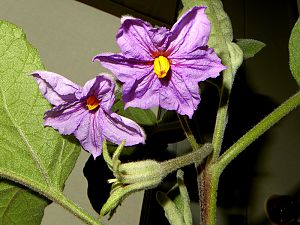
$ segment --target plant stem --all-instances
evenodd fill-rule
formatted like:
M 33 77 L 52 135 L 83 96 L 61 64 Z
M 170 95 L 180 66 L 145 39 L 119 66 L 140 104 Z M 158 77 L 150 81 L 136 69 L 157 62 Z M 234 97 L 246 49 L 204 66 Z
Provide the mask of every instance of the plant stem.
M 99 221 L 86 212 L 76 204 L 65 196 L 62 192 L 60 193 L 55 194 L 55 198 L 54 201 L 59 204 L 70 212 L 77 217 L 87 224 L 92 225 L 101 225 L 100 221 Z
M 212 151 L 212 145 L 208 143 L 206 144 L 205 144 L 196 150 L 189 153 L 185 155 L 168 160 L 161 163 L 163 176 L 170 174 L 170 173 L 190 164 L 195 163 L 196 166 L 200 164 Z
M 186 116 L 181 116 L 178 114 L 177 114 L 182 128 L 194 152 L 195 151 L 199 148 L 199 146 L 190 128 L 188 124 L 188 120 Z
M 223 171 L 226 166 L 238 155 L 260 136 L 269 129 L 281 119 L 298 106 L 300 105 L 300 91 L 299 91 L 283 103 L 277 108 L 262 120 L 254 127 L 243 136 L 234 144 L 227 150 L 225 152 L 219 159 L 217 165 L 218 170 Z
M 224 135 L 228 119 L 228 108 L 229 98 L 234 78 L 234 74 L 232 74 L 232 70 L 230 66 L 230 62 L 225 58 L 223 62 L 228 68 L 227 70 L 223 71 L 223 78 L 222 76 L 223 81 L 222 86 L 220 92 L 220 100 L 219 107 L 217 112 L 215 128 L 214 130 L 212 143 L 214 147 L 214 149 L 212 157 L 212 161 L 215 162 L 218 158 L 220 153 Z
M 201 197 L 200 195 L 201 201 L 201 223 L 199 224 L 208 225 L 215 225 L 216 223 L 216 212 L 217 192 L 220 174 L 218 172 L 212 164 L 206 166 L 204 170 L 201 171 L 200 177 Z
M 249 145 L 281 119 L 298 106 L 300 105 L 300 91 L 286 101 L 271 113 L 267 116 L 254 127 L 243 136 L 234 144 L 214 163 L 209 163 L 202 172 L 200 176 L 201 188 L 201 210 L 202 214 L 201 216 L 203 225 L 215 225 L 216 221 L 216 213 L 217 191 L 218 186 L 219 178 L 222 172 L 229 163 Z
M 18 174 L 10 171 L 5 170 L 0 170 L 0 177 L 10 180 L 23 185 L 51 200 L 59 204 L 70 212 L 77 217 L 87 224 L 92 225 L 102 225 L 99 221 L 90 215 L 65 196 L 61 191 L 55 188 L 46 186 L 46 185 L 37 182 L 29 179 Z

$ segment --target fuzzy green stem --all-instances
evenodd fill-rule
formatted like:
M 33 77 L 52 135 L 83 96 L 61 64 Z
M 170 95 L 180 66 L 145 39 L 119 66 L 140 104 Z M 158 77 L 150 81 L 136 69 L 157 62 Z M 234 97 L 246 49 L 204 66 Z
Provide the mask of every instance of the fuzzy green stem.
M 220 103 L 219 108 L 217 112 L 215 127 L 213 137 L 212 143 L 214 148 L 214 151 L 212 157 L 212 162 L 216 161 L 219 156 L 221 150 L 221 146 L 222 144 L 226 126 L 227 125 L 228 115 L 228 107 L 229 97 L 234 77 L 229 69 L 223 72 L 223 83 L 222 87 L 220 91 Z
M 217 164 L 218 170 L 223 171 L 226 166 L 238 155 L 244 150 L 253 142 L 281 119 L 298 106 L 300 105 L 300 91 L 299 91 L 283 103 L 271 113 L 262 120 L 254 127 L 243 136 L 234 144 L 227 150 L 225 152 L 219 159 Z
M 217 192 L 220 174 L 218 170 L 216 170 L 215 166 L 210 164 L 210 165 L 205 168 L 201 173 L 201 189 L 204 191 L 201 191 L 201 220 L 201 224 L 206 225 L 215 225 L 216 223 L 216 212 Z
M 204 170 L 201 174 L 200 179 L 201 183 L 201 187 L 203 191 L 201 196 L 202 200 L 202 221 L 204 225 L 215 225 L 216 221 L 216 212 L 217 190 L 218 186 L 219 178 L 222 172 L 229 163 L 249 145 L 281 119 L 298 106 L 300 105 L 300 91 L 286 101 L 266 117 L 254 127 L 243 136 L 234 144 L 219 158 L 217 162 L 209 164 Z
M 212 146 L 210 143 L 206 143 L 208 144 L 205 144 L 196 150 L 192 152 L 185 155 L 168 160 L 161 163 L 163 176 L 165 176 L 183 167 L 191 164 L 194 163 L 197 165 L 199 165 L 212 151 Z
M 65 196 L 61 191 L 57 189 L 51 188 L 35 181 L 31 180 L 16 173 L 9 171 L 0 171 L 0 177 L 10 180 L 23 185 L 37 192 L 47 198 L 57 203 L 77 217 L 87 224 L 90 225 L 102 225 L 99 221 L 90 215 Z
M 199 146 L 190 128 L 188 124 L 188 120 L 186 116 L 181 116 L 178 114 L 177 114 L 182 128 L 184 131 L 185 135 L 187 138 L 194 152 L 195 151 L 199 148 Z

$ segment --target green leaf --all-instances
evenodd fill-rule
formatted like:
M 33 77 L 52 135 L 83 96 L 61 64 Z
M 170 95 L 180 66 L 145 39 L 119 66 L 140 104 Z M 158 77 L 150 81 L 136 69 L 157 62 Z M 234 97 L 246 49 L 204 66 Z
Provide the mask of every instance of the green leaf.
M 171 225 L 185 225 L 183 217 L 176 206 L 174 202 L 164 193 L 159 191 L 156 195 L 156 198 L 159 203 L 163 208 L 164 209 L 166 218 L 167 218 Z
M 16 26 L 6 21 L 0 21 L 0 156 L 0 176 L 17 182 L 41 192 L 49 192 L 60 193 L 68 176 L 72 170 L 80 152 L 80 148 L 77 142 L 71 137 L 62 137 L 58 132 L 51 128 L 44 128 L 43 123 L 43 116 L 45 111 L 50 109 L 51 107 L 41 94 L 35 81 L 29 74 L 35 70 L 40 70 L 44 69 L 36 49 L 34 49 L 26 39 L 22 30 Z M 5 225 L 16 224 L 24 225 L 26 220 L 32 217 L 32 212 L 36 213 L 36 219 L 31 221 L 31 225 L 39 224 L 43 214 L 43 209 L 50 202 L 36 193 L 36 197 L 27 188 L 23 189 L 18 186 L 7 185 L 2 179 L 0 191 L 0 200 L 1 204 L 0 211 L 1 218 L 0 219 Z M 26 199 L 26 204 L 20 204 L 21 198 Z M 16 199 L 16 201 L 9 200 L 9 196 Z M 4 223 L 8 218 L 11 222 Z M 16 196 L 16 192 L 23 194 Z
M 133 120 L 139 124 L 148 126 L 155 125 L 156 123 L 156 117 L 152 110 L 145 110 L 138 108 L 134 108 L 130 107 L 125 110 L 124 107 L 124 103 L 122 100 L 121 93 L 117 93 L 116 96 L 116 100 L 114 105 L 112 108 L 112 110 L 116 112 L 120 115 L 128 118 Z
M 236 44 L 232 42 L 227 42 L 227 47 L 230 55 L 231 61 L 231 65 L 233 73 L 234 74 L 236 73 L 238 68 L 239 68 L 243 61 L 243 52 L 241 48 Z
M 164 208 L 166 217 L 172 225 L 174 224 L 191 225 L 193 224 L 192 219 L 192 215 L 190 207 L 190 201 L 187 189 L 184 183 L 184 179 L 183 176 L 184 174 L 182 170 L 178 170 L 177 173 L 177 184 L 176 184 L 168 191 L 167 195 L 161 192 L 157 192 L 157 200 L 162 207 Z M 176 216 L 173 214 L 177 214 Z
M 177 184 L 179 188 L 180 194 L 180 202 L 178 205 L 181 205 L 182 208 L 181 211 L 182 212 L 185 223 L 185 225 L 192 225 L 192 215 L 190 207 L 190 200 L 187 189 L 184 183 L 184 177 L 183 179 L 184 174 L 182 170 L 178 170 L 177 173 Z M 179 208 L 176 203 L 176 200 L 174 200 L 175 203 L 178 208 Z
M 50 202 L 39 196 L 35 193 L 31 191 L 25 189 L 21 186 L 17 185 L 14 183 L 7 181 L 2 181 L 0 184 L 0 208 L 6 210 L 0 210 L 0 224 L 3 225 L 18 224 L 27 225 L 40 224 L 44 213 L 43 212 L 44 209 Z
M 295 80 L 297 81 L 298 85 L 300 85 L 300 20 L 299 17 L 291 33 L 290 39 L 289 42 L 289 57 L 290 69 Z
M 266 46 L 265 43 L 262 42 L 257 40 L 251 39 L 237 39 L 237 43 L 236 44 L 242 49 L 243 53 L 244 60 L 249 58 L 254 57 L 254 55 L 258 53 L 260 50 Z

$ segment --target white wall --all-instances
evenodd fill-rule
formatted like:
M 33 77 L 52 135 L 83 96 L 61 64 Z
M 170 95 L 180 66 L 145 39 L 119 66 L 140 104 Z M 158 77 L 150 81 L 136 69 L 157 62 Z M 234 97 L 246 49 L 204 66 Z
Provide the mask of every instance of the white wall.
M 93 63 L 91 60 L 93 56 L 101 52 L 120 52 L 115 41 L 115 35 L 121 21 L 116 17 L 72 0 L 19 0 L 15 1 L 7 0 L 0 0 L 0 20 L 6 20 L 15 24 L 23 28 L 29 41 L 38 49 L 45 66 L 49 70 L 63 75 L 75 82 L 81 85 L 99 73 L 106 71 L 97 63 Z M 64 193 L 96 217 L 96 214 L 92 208 L 87 197 L 87 183 L 82 170 L 89 156 L 86 152 L 82 151 L 75 168 L 67 181 Z M 143 193 L 139 193 L 129 198 L 118 210 L 113 219 L 105 224 L 127 224 L 134 225 L 139 223 L 140 209 L 142 202 Z M 54 203 L 46 208 L 43 220 L 42 225 L 81 225 L 85 224 L 56 204 Z

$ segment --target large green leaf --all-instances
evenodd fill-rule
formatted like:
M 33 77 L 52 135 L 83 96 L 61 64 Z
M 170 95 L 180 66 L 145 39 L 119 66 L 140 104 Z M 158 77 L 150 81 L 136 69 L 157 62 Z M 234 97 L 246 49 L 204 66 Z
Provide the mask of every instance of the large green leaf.
M 3 225 L 18 224 L 27 225 L 40 224 L 43 214 L 44 208 L 51 202 L 35 194 L 34 192 L 25 190 L 24 188 L 15 184 L 11 182 L 4 182 L 4 181 L 0 183 L 0 194 L 1 198 L 0 205 L 0 224 Z
M 28 43 L 22 30 L 16 26 L 4 21 L 0 21 L 0 156 L 0 176 L 20 183 L 28 187 L 34 188 L 37 184 L 39 186 L 38 190 L 42 189 L 60 192 L 79 155 L 80 149 L 79 145 L 71 138 L 62 137 L 60 134 L 51 128 L 44 128 L 43 123 L 43 113 L 51 107 L 47 101 L 42 96 L 35 82 L 29 74 L 35 70 L 42 70 L 44 68 L 36 50 Z M 6 183 L 0 182 L 0 224 L 7 225 L 13 224 L 30 225 L 40 224 L 43 213 L 43 209 L 47 205 L 48 201 L 37 194 L 34 196 L 28 189 Z M 36 219 L 30 218 L 34 212 Z
M 292 31 L 289 42 L 289 52 L 290 68 L 293 76 L 296 81 L 297 81 L 298 85 L 300 85 L 300 20 L 299 17 Z

